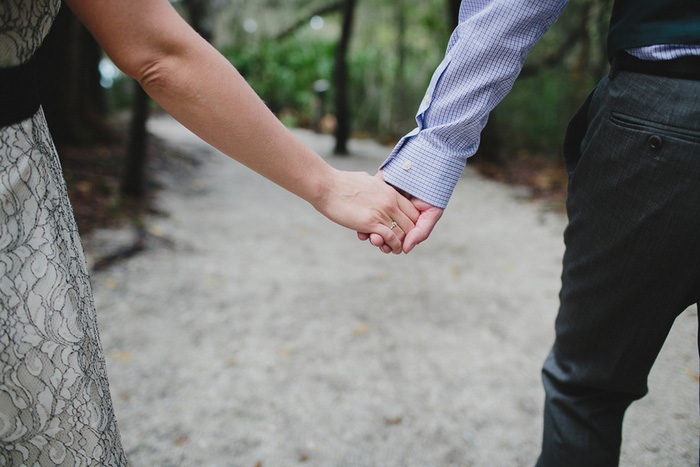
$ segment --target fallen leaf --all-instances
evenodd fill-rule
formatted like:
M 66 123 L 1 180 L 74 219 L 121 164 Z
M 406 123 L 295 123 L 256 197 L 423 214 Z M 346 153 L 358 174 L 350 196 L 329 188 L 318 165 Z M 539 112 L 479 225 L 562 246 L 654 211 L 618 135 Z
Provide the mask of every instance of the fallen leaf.
M 179 437 L 174 440 L 174 444 L 178 446 L 182 446 L 183 445 L 188 441 L 188 437 L 186 436 L 183 436 Z
M 382 281 L 387 280 L 389 277 L 389 273 L 386 271 L 381 271 L 383 272 L 379 272 L 376 276 L 376 279 Z
M 365 322 L 360 324 L 354 328 L 353 333 L 355 335 L 361 335 L 367 333 L 370 329 L 370 325 Z
M 148 227 L 148 232 L 157 237 L 162 237 L 164 234 L 163 228 L 158 224 L 150 224 Z
M 114 351 L 110 353 L 111 357 L 117 360 L 125 361 L 129 361 L 133 360 L 133 356 L 130 352 L 126 351 Z
M 290 348 L 283 348 L 277 350 L 277 354 L 280 356 L 289 356 L 295 353 L 296 353 L 296 349 Z

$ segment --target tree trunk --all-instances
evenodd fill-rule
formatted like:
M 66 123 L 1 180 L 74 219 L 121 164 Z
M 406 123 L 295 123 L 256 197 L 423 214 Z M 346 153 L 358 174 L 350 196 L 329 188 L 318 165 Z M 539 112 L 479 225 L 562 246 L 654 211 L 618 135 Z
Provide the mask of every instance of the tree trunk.
M 348 154 L 347 144 L 350 133 L 350 114 L 348 100 L 348 78 L 347 53 L 351 36 L 354 12 L 356 0 L 345 0 L 343 7 L 343 20 L 341 36 L 336 50 L 334 71 L 335 101 L 337 125 L 335 134 L 336 140 L 334 154 L 344 155 Z
M 147 156 L 148 136 L 146 128 L 146 124 L 149 114 L 149 109 L 150 99 L 146 93 L 141 87 L 137 81 L 133 81 L 134 90 L 131 121 L 129 131 L 129 139 L 127 144 L 126 165 L 121 184 L 121 190 L 122 194 L 138 199 L 144 198 L 145 190 L 145 172 Z
M 125 195 L 137 199 L 142 199 L 145 194 L 146 171 L 148 150 L 148 134 L 146 126 L 149 115 L 150 98 L 138 83 L 134 81 L 134 88 L 131 119 L 129 129 L 129 134 L 126 152 L 126 165 L 121 184 L 121 192 Z M 187 0 L 183 2 L 188 15 L 189 23 L 206 41 L 211 42 L 212 38 L 212 33 L 210 21 L 210 0 Z
M 397 57 L 397 63 L 394 80 L 394 93 L 392 93 L 392 106 L 393 111 L 389 128 L 392 135 L 400 133 L 400 124 L 407 114 L 408 116 L 412 109 L 407 108 L 407 104 L 410 100 L 407 94 L 406 78 L 405 77 L 407 50 L 406 37 L 407 22 L 406 17 L 406 9 L 407 3 L 403 0 L 395 0 L 394 6 L 395 10 L 396 32 L 397 32 L 395 53 Z
M 100 84 L 99 63 L 102 57 L 101 48 L 67 8 L 62 8 L 49 34 L 37 54 L 38 68 L 38 79 L 42 105 L 53 137 L 57 144 L 87 144 L 105 140 L 112 135 L 106 120 L 106 104 L 104 92 Z
M 189 23 L 195 31 L 197 31 L 207 42 L 211 42 L 213 35 L 210 18 L 210 9 L 209 0 L 186 0 L 183 3 L 188 15 Z
M 450 33 L 456 28 L 458 24 L 460 4 L 461 4 L 461 0 L 447 0 L 448 17 L 450 29 Z

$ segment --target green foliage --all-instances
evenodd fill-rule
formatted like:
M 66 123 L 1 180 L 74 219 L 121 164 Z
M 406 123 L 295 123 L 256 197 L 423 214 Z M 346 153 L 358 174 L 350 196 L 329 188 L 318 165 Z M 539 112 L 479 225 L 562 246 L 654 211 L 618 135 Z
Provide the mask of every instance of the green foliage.
M 607 62 L 604 52 L 604 46 L 610 7 L 590 0 L 571 0 L 569 4 L 557 22 L 533 48 L 528 55 L 527 65 L 541 63 L 545 56 L 559 53 L 571 34 L 575 35 L 576 41 L 572 48 L 561 55 L 561 59 L 552 65 L 539 67 L 536 74 L 518 79 L 509 94 L 494 111 L 494 119 L 497 123 L 496 131 L 501 145 L 501 151 L 507 155 L 522 150 L 558 157 L 568 121 L 600 78 L 607 70 Z
M 358 2 L 348 59 L 351 126 L 354 133 L 374 137 L 389 143 L 396 140 L 415 126 L 414 116 L 433 72 L 442 59 L 450 33 L 446 0 L 376 0 Z M 340 14 L 324 14 L 324 28 L 316 31 L 303 22 L 319 7 L 332 3 L 328 0 L 266 0 L 259 2 L 232 0 L 226 3 L 230 18 L 218 46 L 273 111 L 288 125 L 308 125 L 315 116 L 313 83 L 322 78 L 332 84 L 335 48 L 340 34 Z M 558 156 L 567 121 L 608 67 L 603 54 L 610 0 L 571 0 L 560 19 L 529 53 L 526 65 L 536 65 L 552 54 L 556 55 L 572 35 L 577 38 L 576 43 L 551 64 L 539 67 L 537 73 L 517 80 L 511 92 L 495 110 L 489 129 L 504 156 L 523 150 Z M 126 109 L 131 103 L 131 80 L 121 76 L 107 95 L 112 109 Z M 299 21 L 302 26 L 281 40 L 274 37 Z M 333 113 L 333 87 L 325 95 L 327 113 Z M 244 21 L 253 19 L 260 28 L 252 33 L 243 29 Z
M 428 0 L 421 2 L 412 2 L 405 0 L 360 2 L 350 56 L 350 61 L 353 126 L 355 130 L 389 142 L 396 140 L 415 127 L 415 114 L 434 70 L 442 59 L 449 36 L 448 17 L 444 0 Z
M 444 0 L 430 0 L 416 5 L 405 1 L 359 2 L 349 56 L 349 84 L 353 131 L 387 140 L 396 139 L 415 126 L 414 116 L 432 72 L 441 59 L 449 33 L 446 27 L 447 14 L 444 9 Z M 332 82 L 335 49 L 338 40 L 340 17 L 336 14 L 325 16 L 326 25 L 322 31 L 313 31 L 306 27 L 279 41 L 269 36 L 246 36 L 221 50 L 274 112 L 285 111 L 285 119 L 289 118 L 288 110 L 293 109 L 297 121 L 302 123 L 312 118 L 313 83 L 320 78 Z M 405 31 L 403 44 L 398 44 L 397 17 L 399 13 L 405 15 Z M 333 88 L 326 97 L 328 111 L 333 112 Z M 404 48 L 404 61 L 399 60 L 399 45 Z M 264 10 L 268 16 L 274 11 Z M 292 22 L 287 16 L 285 24 Z
M 335 45 L 334 41 L 323 38 L 313 38 L 303 37 L 296 40 L 277 41 L 271 38 L 264 38 L 257 44 L 245 47 L 228 47 L 221 52 L 228 58 L 273 111 L 278 112 L 284 109 L 293 109 L 303 114 L 308 114 L 313 97 L 313 83 L 320 79 L 331 80 L 333 65 L 333 52 Z
M 569 119 L 577 103 L 575 98 L 577 91 L 567 71 L 556 69 L 545 69 L 536 76 L 516 81 L 512 91 L 497 108 L 494 115 L 498 122 L 498 132 L 502 150 L 507 153 L 522 149 L 542 153 L 557 153 Z
M 358 3 L 349 56 L 349 85 L 353 131 L 389 142 L 394 141 L 414 127 L 414 116 L 433 72 L 442 59 L 449 34 L 446 0 L 426 0 L 422 2 L 403 0 L 378 0 Z M 596 0 L 570 0 L 569 5 L 557 23 L 530 52 L 527 63 L 536 65 L 552 54 L 557 55 L 571 36 L 578 38 L 574 46 L 567 49 L 553 63 L 539 67 L 536 74 L 518 79 L 512 91 L 495 111 L 492 128 L 505 155 L 524 150 L 557 156 L 568 119 L 606 69 L 605 58 L 602 54 L 610 5 Z M 325 27 L 319 32 L 305 26 L 281 40 L 274 39 L 274 31 L 280 31 L 323 3 L 273 2 L 269 0 L 258 5 L 258 13 L 248 4 L 248 14 L 268 26 L 267 30 L 252 34 L 233 31 L 234 44 L 224 48 L 223 52 L 274 111 L 288 124 L 306 124 L 312 119 L 313 83 L 319 79 L 332 80 L 335 48 L 339 37 L 340 19 L 338 14 L 324 15 Z M 333 88 L 326 96 L 327 111 L 333 113 Z M 237 16 L 239 24 L 246 17 Z

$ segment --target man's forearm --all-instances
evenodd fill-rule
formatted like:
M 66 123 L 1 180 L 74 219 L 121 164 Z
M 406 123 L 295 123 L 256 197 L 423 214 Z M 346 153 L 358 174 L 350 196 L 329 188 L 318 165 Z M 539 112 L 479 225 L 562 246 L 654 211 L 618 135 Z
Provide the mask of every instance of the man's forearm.
M 445 207 L 469 157 L 476 152 L 481 132 L 491 111 L 510 90 L 522 66 L 528 51 L 554 22 L 566 4 L 566 0 L 526 0 L 516 3 L 506 0 L 464 0 L 460 12 L 460 23 L 451 38 L 444 60 L 437 68 L 416 116 L 417 128 L 401 140 L 383 166 L 384 176 L 388 182 L 438 207 Z

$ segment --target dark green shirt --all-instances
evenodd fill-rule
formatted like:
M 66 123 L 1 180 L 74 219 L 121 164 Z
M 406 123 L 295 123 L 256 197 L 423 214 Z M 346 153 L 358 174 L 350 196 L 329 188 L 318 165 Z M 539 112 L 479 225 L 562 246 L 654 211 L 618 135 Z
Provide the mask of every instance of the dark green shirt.
M 621 50 L 638 47 L 663 44 L 700 44 L 700 0 L 616 0 L 613 7 L 608 38 L 608 52 L 611 56 Z

